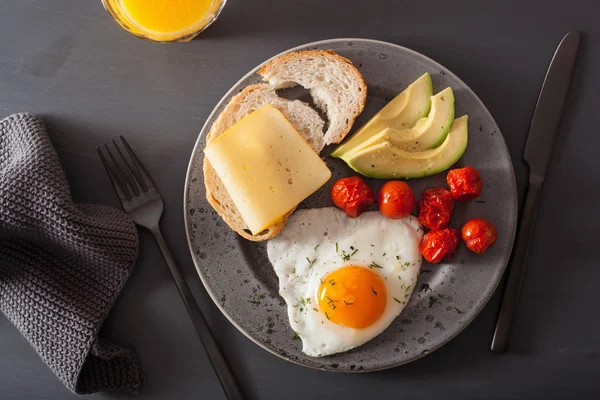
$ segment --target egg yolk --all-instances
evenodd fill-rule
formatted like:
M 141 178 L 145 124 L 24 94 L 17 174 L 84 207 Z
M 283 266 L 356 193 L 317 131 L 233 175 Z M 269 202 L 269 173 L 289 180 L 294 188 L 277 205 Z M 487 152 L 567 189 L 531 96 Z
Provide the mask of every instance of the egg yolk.
M 317 297 L 320 309 L 331 322 L 352 328 L 365 328 L 374 323 L 384 312 L 387 298 L 385 284 L 379 275 L 366 267 L 356 266 L 346 266 L 332 272 L 323 278 L 318 290 Z

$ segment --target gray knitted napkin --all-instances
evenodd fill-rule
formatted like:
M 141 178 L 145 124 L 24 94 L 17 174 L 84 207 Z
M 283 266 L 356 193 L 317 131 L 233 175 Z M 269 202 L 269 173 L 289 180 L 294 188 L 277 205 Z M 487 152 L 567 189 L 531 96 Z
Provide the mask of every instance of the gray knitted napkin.
M 41 121 L 30 114 L 15 114 L 0 121 L 0 310 L 17 328 L 66 387 L 79 395 L 101 391 L 123 391 L 137 393 L 143 379 L 137 356 L 133 351 L 112 344 L 97 337 L 99 329 L 131 272 L 137 255 L 138 243 L 137 231 L 131 219 L 121 211 L 98 205 L 73 204 L 66 177 Z

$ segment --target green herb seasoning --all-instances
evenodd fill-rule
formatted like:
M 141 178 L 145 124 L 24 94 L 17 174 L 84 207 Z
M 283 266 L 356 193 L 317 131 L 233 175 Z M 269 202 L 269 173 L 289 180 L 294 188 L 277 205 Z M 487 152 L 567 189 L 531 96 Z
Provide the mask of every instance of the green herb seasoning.
M 345 261 L 351 260 L 350 259 L 351 255 L 347 253 L 344 251 L 342 251 L 342 260 Z
M 326 296 L 324 297 L 327 299 L 327 303 L 329 307 L 333 310 L 334 310 L 338 307 L 334 304 L 337 302 L 339 302 L 339 300 L 334 300 Z
M 259 294 L 253 299 L 247 301 L 252 304 L 259 305 L 261 304 L 260 300 L 264 298 L 264 296 L 263 294 Z

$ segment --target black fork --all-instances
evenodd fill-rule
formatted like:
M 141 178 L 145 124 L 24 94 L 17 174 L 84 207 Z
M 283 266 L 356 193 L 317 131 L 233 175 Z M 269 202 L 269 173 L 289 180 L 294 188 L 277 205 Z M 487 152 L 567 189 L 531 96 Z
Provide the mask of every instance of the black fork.
M 195 328 L 204 346 L 228 399 L 232 400 L 245 399 L 226 360 L 221 352 L 207 323 L 184 278 L 177 266 L 165 241 L 160 231 L 159 223 L 164 209 L 163 201 L 154 183 L 125 139 L 121 136 L 121 141 L 124 148 L 129 157 L 126 157 L 116 141 L 112 141 L 116 156 L 106 143 L 103 150 L 98 146 L 97 150 L 99 155 L 125 211 L 130 215 L 135 223 L 148 229 L 153 235 L 163 255 Z

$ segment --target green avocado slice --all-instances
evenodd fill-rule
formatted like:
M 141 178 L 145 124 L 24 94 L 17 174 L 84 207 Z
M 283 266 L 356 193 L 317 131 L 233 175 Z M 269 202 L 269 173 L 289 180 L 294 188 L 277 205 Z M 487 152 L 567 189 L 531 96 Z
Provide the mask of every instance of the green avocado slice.
M 423 151 L 429 149 L 437 147 L 442 144 L 449 132 L 454 120 L 454 95 L 451 88 L 447 88 L 431 98 L 431 109 L 428 116 L 420 119 L 413 128 L 400 130 L 389 127 L 371 137 L 347 152 L 340 157 L 346 161 L 350 159 L 358 152 L 371 146 L 388 141 L 395 145 L 397 148 L 413 152 Z
M 454 120 L 451 129 L 443 143 L 436 148 L 418 152 L 410 152 L 399 148 L 389 141 L 385 141 L 357 152 L 347 162 L 352 169 L 361 174 L 372 178 L 393 179 L 404 179 L 425 177 L 441 172 L 449 168 L 460 159 L 466 149 L 468 141 L 468 116 L 464 116 Z
M 346 152 L 388 127 L 401 130 L 411 128 L 422 118 L 428 115 L 431 107 L 431 98 L 433 91 L 431 77 L 429 73 L 425 73 L 394 98 L 346 141 L 335 148 L 331 154 L 332 157 L 340 158 Z

